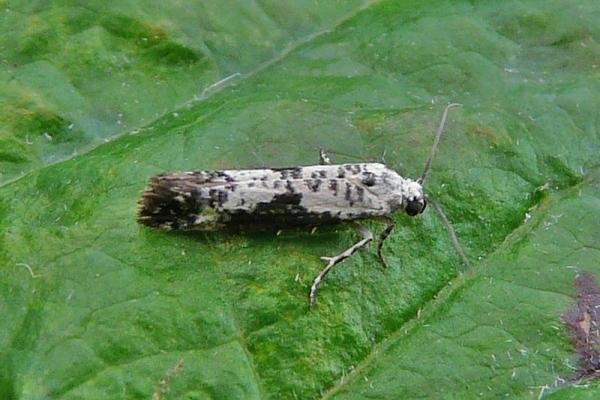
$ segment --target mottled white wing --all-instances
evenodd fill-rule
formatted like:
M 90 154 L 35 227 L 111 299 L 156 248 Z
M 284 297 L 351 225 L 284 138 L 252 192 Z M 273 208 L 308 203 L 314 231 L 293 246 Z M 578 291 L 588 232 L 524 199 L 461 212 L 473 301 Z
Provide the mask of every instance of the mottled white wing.
M 155 227 L 171 229 L 195 229 L 210 230 L 227 226 L 281 227 L 304 225 L 312 225 L 385 215 L 402 206 L 403 190 L 407 181 L 382 164 L 372 163 L 327 165 L 289 168 L 185 172 L 165 174 L 152 178 L 150 186 L 141 198 L 138 219 L 141 223 Z

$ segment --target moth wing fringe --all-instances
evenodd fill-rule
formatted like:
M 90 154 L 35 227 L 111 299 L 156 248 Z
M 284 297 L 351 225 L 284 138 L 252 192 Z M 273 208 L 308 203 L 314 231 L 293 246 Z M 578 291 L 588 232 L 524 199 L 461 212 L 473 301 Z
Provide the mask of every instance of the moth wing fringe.
M 137 205 L 137 222 L 144 225 L 156 228 L 171 229 L 174 221 L 175 220 L 171 206 L 178 195 L 177 191 L 172 189 L 176 187 L 174 179 L 169 175 L 159 175 L 151 178 L 148 186 L 139 199 Z

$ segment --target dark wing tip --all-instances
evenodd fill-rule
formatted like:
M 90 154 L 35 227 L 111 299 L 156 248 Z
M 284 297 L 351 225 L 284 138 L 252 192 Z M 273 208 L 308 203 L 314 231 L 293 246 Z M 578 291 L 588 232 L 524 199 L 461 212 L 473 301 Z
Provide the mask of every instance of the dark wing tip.
M 169 205 L 173 200 L 176 195 L 172 190 L 168 180 L 162 179 L 161 175 L 151 178 L 148 186 L 138 201 L 137 214 L 137 223 L 156 228 L 170 229 L 172 221 L 173 215 L 168 211 Z

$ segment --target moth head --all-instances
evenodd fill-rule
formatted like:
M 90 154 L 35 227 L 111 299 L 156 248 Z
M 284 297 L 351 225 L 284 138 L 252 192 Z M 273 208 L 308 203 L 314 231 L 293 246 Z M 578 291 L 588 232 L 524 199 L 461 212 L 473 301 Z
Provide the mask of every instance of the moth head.
M 405 212 L 410 216 L 415 216 L 423 212 L 425 209 L 427 205 L 427 201 L 425 197 L 421 197 L 423 198 L 415 198 L 411 200 L 408 201 L 405 208 Z
M 410 216 L 416 216 L 424 211 L 427 203 L 425 193 L 424 195 L 423 186 L 417 181 L 412 181 L 411 179 L 407 179 L 404 183 L 402 192 L 404 196 L 403 207 L 405 212 Z

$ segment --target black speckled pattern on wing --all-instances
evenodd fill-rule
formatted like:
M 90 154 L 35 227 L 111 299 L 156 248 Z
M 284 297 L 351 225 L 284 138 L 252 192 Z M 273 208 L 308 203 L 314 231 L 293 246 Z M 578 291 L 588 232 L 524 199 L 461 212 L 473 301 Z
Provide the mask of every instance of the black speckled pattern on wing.
M 410 184 L 419 185 L 414 182 L 400 177 L 397 173 L 378 163 L 329 165 L 286 168 L 213 171 L 179 172 L 154 176 L 139 202 L 138 221 L 144 225 L 167 229 L 189 229 L 212 230 L 228 226 L 248 226 L 270 228 L 323 224 L 386 215 L 403 206 L 409 191 L 414 191 Z

